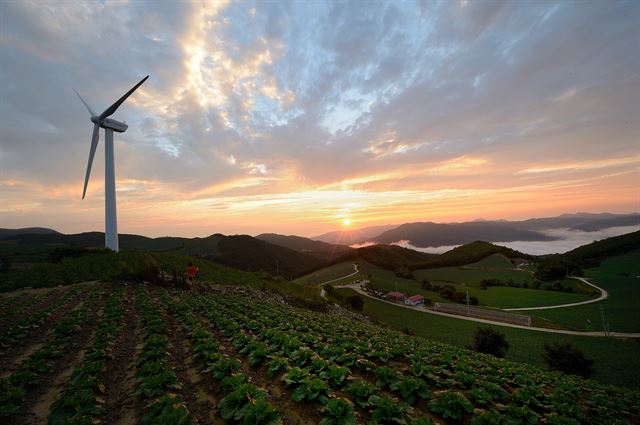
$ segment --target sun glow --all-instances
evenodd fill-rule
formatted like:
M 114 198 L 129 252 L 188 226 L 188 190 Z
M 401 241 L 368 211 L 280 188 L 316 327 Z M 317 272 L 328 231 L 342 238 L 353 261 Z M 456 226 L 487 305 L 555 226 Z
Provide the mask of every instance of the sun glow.
M 347 218 L 346 218 L 342 220 L 342 223 L 343 227 L 349 227 L 351 224 L 351 220 Z

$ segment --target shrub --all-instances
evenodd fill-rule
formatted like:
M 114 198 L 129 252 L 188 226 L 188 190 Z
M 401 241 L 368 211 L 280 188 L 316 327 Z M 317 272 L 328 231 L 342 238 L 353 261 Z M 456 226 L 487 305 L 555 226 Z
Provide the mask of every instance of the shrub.
M 558 343 L 552 344 L 545 344 L 544 348 L 543 359 L 550 369 L 560 371 L 569 374 L 579 375 L 585 377 L 592 375 L 592 371 L 593 361 L 586 358 L 582 352 L 568 343 L 564 344 Z
M 491 328 L 488 327 L 484 328 L 477 328 L 477 329 L 474 335 L 473 344 L 473 349 L 478 352 L 489 354 L 498 357 L 504 357 L 504 356 L 509 348 L 509 344 L 506 340 L 505 335 Z
M 347 299 L 348 305 L 353 309 L 359 311 L 363 311 L 364 301 L 359 295 L 348 296 Z
M 421 283 L 421 289 L 426 290 L 431 290 L 432 288 L 432 286 L 429 280 L 427 279 L 423 279 Z

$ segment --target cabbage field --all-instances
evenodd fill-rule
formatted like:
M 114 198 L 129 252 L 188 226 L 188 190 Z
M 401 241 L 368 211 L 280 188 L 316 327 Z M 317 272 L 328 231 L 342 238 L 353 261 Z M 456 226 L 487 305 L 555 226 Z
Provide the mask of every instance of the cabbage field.
M 0 300 L 0 423 L 21 424 L 193 424 L 428 424 L 432 423 L 517 424 L 640 423 L 640 393 L 511 362 L 337 316 L 292 307 L 277 298 L 254 297 L 255 291 L 186 291 L 135 284 L 114 283 L 80 285 L 13 294 Z

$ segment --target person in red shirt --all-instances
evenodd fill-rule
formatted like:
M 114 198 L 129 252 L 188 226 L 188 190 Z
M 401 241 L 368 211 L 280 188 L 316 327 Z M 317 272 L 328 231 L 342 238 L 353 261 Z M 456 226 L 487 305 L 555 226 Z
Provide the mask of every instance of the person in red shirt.
M 186 273 L 187 275 L 187 280 L 190 284 L 194 282 L 196 277 L 199 270 L 197 266 L 193 265 L 193 263 L 189 262 Z

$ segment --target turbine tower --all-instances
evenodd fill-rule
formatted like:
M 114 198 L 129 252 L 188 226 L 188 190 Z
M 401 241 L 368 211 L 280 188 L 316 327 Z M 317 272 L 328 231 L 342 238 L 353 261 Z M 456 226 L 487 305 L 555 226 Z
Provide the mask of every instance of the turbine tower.
M 88 182 L 90 176 L 92 164 L 99 139 L 99 129 L 104 127 L 105 133 L 105 247 L 117 252 L 119 249 L 118 245 L 116 201 L 114 158 L 114 152 L 113 131 L 121 133 L 127 131 L 128 126 L 124 123 L 109 118 L 134 91 L 147 80 L 149 76 L 147 75 L 138 83 L 113 104 L 106 109 L 101 114 L 97 115 L 74 88 L 74 91 L 80 99 L 89 112 L 94 125 L 87 168 L 86 173 L 82 198 L 85 198 Z

